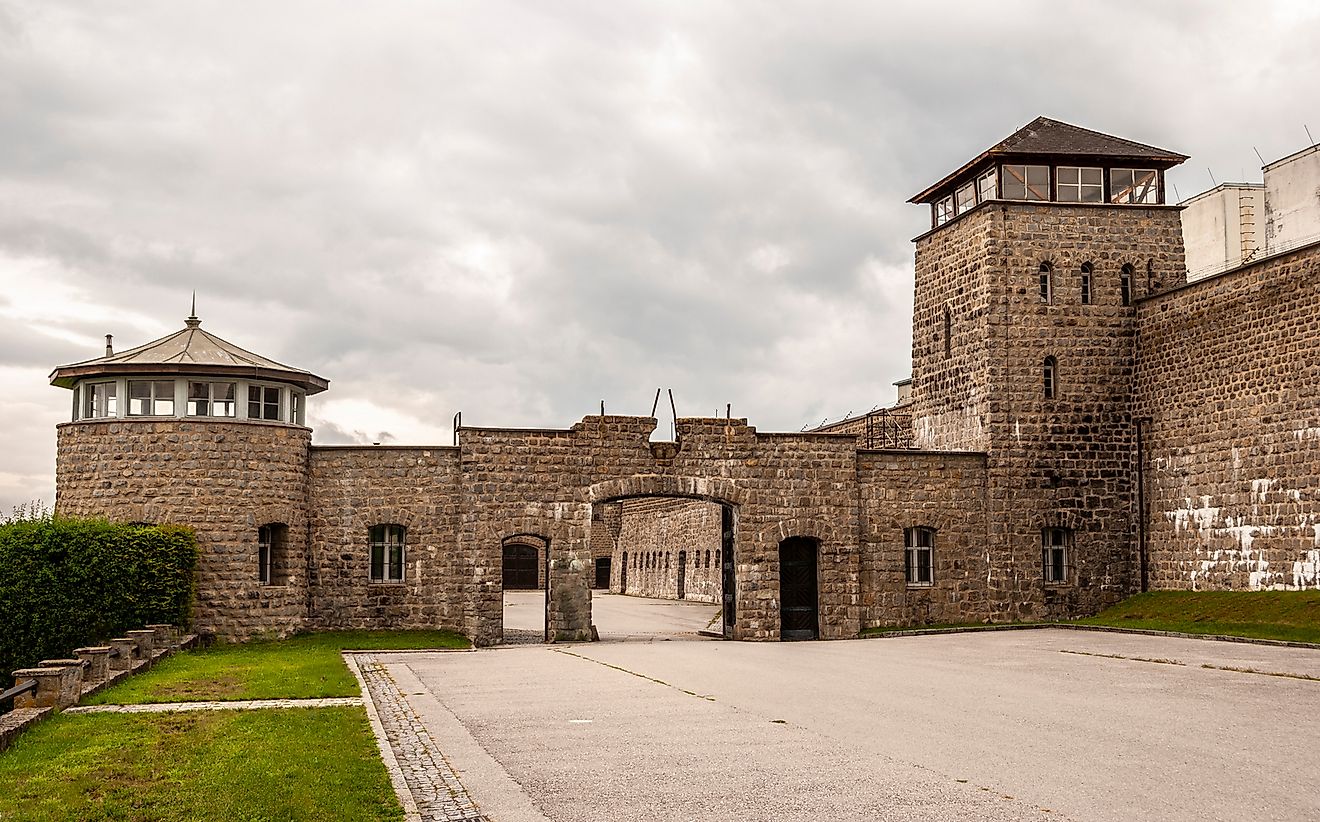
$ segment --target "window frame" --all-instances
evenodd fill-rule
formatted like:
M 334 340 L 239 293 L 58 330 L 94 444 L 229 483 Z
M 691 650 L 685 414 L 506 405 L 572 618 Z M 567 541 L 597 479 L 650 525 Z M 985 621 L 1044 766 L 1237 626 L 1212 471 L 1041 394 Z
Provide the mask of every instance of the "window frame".
M 1107 180 L 1109 187 L 1108 202 L 1112 204 L 1131 205 L 1159 205 L 1161 201 L 1160 172 L 1156 169 L 1143 169 L 1123 167 L 1112 167 L 1108 169 Z M 1136 192 L 1143 183 L 1145 186 L 1143 199 L 1135 199 Z M 1149 175 L 1139 181 L 1137 175 Z M 1125 179 L 1118 175 L 1126 175 Z
M 975 178 L 978 203 L 984 202 L 998 198 L 998 166 L 993 166 Z M 985 184 L 987 180 L 990 182 L 988 193 Z
M 286 584 L 281 572 L 283 565 L 282 556 L 287 550 L 288 526 L 283 523 L 271 522 L 258 527 L 258 585 L 274 587 Z
M 1094 268 L 1092 262 L 1086 261 L 1080 267 L 1080 301 L 1082 305 L 1091 305 L 1093 298 L 1093 276 Z
M 1058 365 L 1057 360 L 1053 355 L 1049 355 L 1044 358 L 1042 369 L 1042 382 L 1044 398 L 1048 400 L 1058 399 Z
M 236 419 L 238 408 L 238 382 L 190 380 L 187 383 L 187 398 L 185 404 L 185 416 L 190 417 L 226 419 Z M 231 396 L 217 401 L 215 397 L 215 390 L 216 386 L 228 386 L 231 390 Z M 215 407 L 217 402 L 230 404 L 231 413 L 225 414 L 214 414 Z M 194 386 L 207 386 L 207 394 L 205 398 L 194 394 Z M 197 403 L 206 403 L 205 413 L 198 413 L 195 409 L 199 407 Z
M 172 379 L 156 379 L 152 378 L 134 379 L 126 379 L 126 393 L 128 401 L 126 409 L 126 416 L 133 417 L 172 417 L 176 416 L 175 410 L 177 406 L 176 389 L 176 381 Z M 149 404 L 150 411 L 143 413 L 133 411 L 135 398 L 133 394 L 133 386 L 143 384 L 150 386 L 150 393 L 144 398 Z M 162 402 L 169 402 L 169 411 L 165 413 L 158 413 L 157 404 Z M 168 395 L 161 397 L 155 390 L 161 386 L 169 386 Z
M 935 529 L 925 526 L 913 526 L 904 529 L 904 571 L 905 583 L 908 588 L 929 588 L 934 586 L 934 565 Z M 920 579 L 923 569 L 925 572 L 926 580 Z M 925 562 L 924 568 L 921 561 L 924 555 Z
M 103 380 L 83 383 L 83 403 L 81 419 L 110 419 L 119 417 L 118 392 L 118 380 Z M 98 393 L 97 389 L 109 386 L 109 391 Z
M 967 181 L 956 189 L 954 193 L 956 213 L 961 214 L 965 213 L 975 207 L 979 201 L 977 191 L 977 179 L 972 179 Z M 965 199 L 964 194 L 970 195 Z
M 932 204 L 933 223 L 935 227 L 939 227 L 948 223 L 956 216 L 954 196 L 951 194 L 944 197 Z
M 379 523 L 368 527 L 369 559 L 369 569 L 368 578 L 372 584 L 401 584 L 406 582 L 406 539 L 407 527 L 397 523 Z
M 1000 186 L 1000 199 L 1027 202 L 1047 202 L 1051 200 L 1053 177 L 1052 166 L 1021 163 L 1006 163 L 1001 165 L 1005 175 Z M 1043 191 L 1039 188 L 1040 182 L 1030 182 L 1033 169 L 1046 171 Z M 1022 197 L 1017 197 L 1009 192 L 1010 184 L 1015 188 L 1020 184 L 1022 188 Z M 1008 182 L 1008 176 L 1015 178 L 1013 183 Z M 1021 169 L 1021 176 L 1014 169 Z M 1036 196 L 1030 196 L 1033 192 Z
M 1055 170 L 1055 200 L 1061 202 L 1092 204 L 1102 204 L 1106 203 L 1105 190 L 1105 169 L 1100 167 L 1072 166 L 1057 166 Z M 1095 172 L 1096 182 L 1086 182 L 1086 172 Z M 1075 196 L 1064 197 L 1064 188 L 1075 191 Z M 1087 192 L 1094 193 L 1094 199 L 1086 199 Z
M 284 422 L 284 390 L 281 386 L 259 383 L 247 383 L 247 419 L 264 422 Z M 266 416 L 265 411 L 272 405 L 269 401 L 268 393 L 273 391 L 275 396 L 274 407 L 274 416 Z M 260 399 L 254 400 L 252 396 L 254 391 L 260 392 Z M 259 414 L 254 416 L 252 412 L 254 404 L 258 406 Z
M 1051 526 L 1041 529 L 1042 563 L 1042 580 L 1046 586 L 1065 586 L 1071 583 L 1072 573 L 1073 529 L 1057 526 Z
M 1135 268 L 1131 263 L 1125 263 L 1120 270 L 1120 298 L 1122 306 L 1131 306 L 1133 301 L 1133 292 L 1132 287 Z
M 1039 292 L 1041 304 L 1052 305 L 1054 302 L 1054 297 L 1053 278 L 1054 268 L 1053 264 L 1048 261 L 1044 261 L 1040 263 L 1039 274 Z

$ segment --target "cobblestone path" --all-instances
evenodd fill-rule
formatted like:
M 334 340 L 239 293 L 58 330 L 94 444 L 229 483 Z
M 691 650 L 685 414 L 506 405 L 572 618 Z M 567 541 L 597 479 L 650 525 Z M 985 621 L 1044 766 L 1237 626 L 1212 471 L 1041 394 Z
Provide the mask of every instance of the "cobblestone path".
M 379 737 L 383 732 L 382 752 L 387 745 L 392 755 L 382 756 L 398 791 L 401 778 L 415 807 L 415 815 L 405 796 L 400 797 L 410 817 L 428 822 L 484 822 L 486 821 L 419 718 L 408 704 L 403 693 L 374 654 L 354 653 L 352 657 L 370 698 L 368 713 L 373 716 L 373 728 Z

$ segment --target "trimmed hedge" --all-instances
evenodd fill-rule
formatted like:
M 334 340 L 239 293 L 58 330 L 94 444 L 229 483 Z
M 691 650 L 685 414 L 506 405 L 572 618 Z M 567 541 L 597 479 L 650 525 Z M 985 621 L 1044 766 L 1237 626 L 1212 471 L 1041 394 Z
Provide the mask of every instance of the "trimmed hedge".
M 48 658 L 67 658 L 73 649 L 117 636 L 150 623 L 186 624 L 193 596 L 193 574 L 197 559 L 196 541 L 191 529 L 171 525 L 153 526 L 120 524 L 98 519 L 79 519 L 48 515 L 37 518 L 14 520 L 0 526 L 0 668 L 0 681 L 8 685 L 10 672 Z

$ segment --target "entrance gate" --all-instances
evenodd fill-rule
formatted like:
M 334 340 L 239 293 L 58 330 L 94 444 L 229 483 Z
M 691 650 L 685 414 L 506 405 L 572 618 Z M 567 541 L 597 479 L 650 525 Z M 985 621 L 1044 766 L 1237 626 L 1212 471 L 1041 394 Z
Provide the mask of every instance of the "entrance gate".
M 538 552 L 534 546 L 522 544 L 510 544 L 503 547 L 503 589 L 508 590 L 536 590 L 539 586 Z
M 781 621 L 781 640 L 806 640 L 817 639 L 819 635 L 817 560 L 818 546 L 814 539 L 802 537 L 791 537 L 780 542 L 779 551 Z

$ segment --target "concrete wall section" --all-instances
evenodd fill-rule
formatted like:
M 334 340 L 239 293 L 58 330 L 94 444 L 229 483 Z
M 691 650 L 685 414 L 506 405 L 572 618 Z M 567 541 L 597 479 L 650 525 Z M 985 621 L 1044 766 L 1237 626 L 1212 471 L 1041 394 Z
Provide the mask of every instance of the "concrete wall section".
M 1320 588 L 1320 311 L 1320 248 L 1313 246 L 1141 302 L 1137 410 L 1148 418 L 1145 467 L 1151 586 L 1156 589 Z
M 1272 254 L 1289 250 L 1320 240 L 1320 146 L 1313 146 L 1265 166 L 1264 171 L 1265 205 L 1265 253 Z

